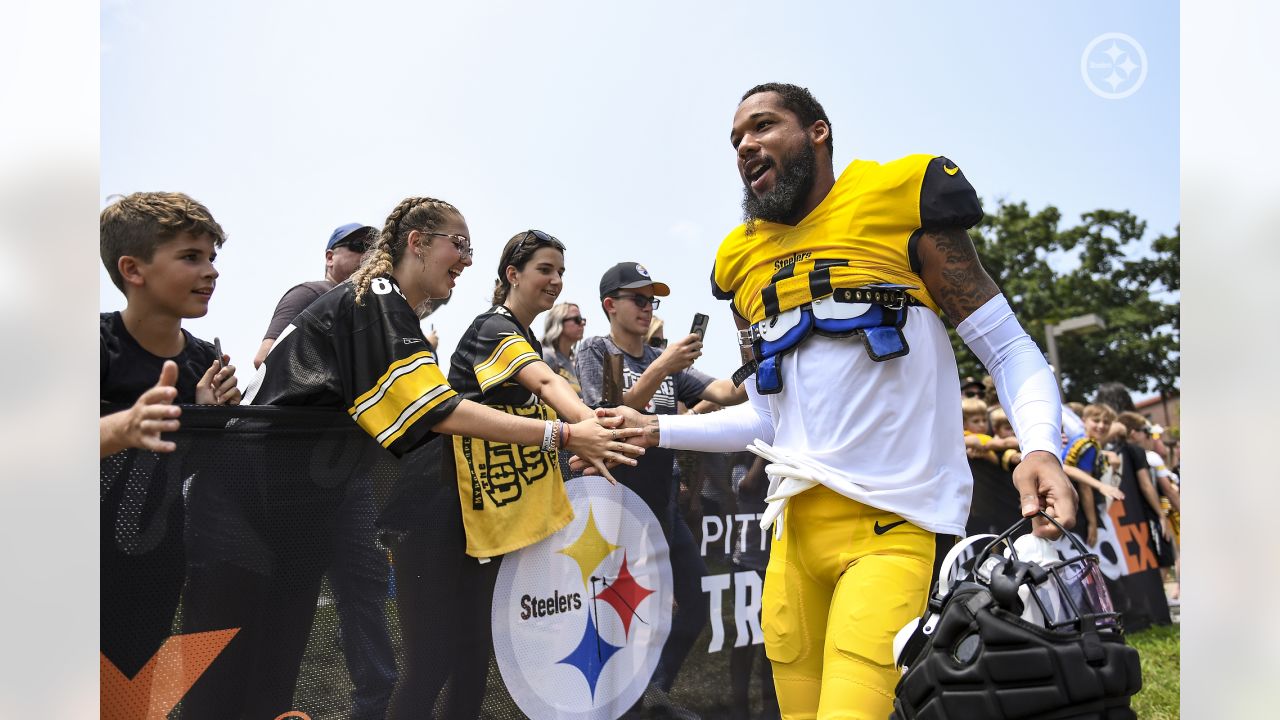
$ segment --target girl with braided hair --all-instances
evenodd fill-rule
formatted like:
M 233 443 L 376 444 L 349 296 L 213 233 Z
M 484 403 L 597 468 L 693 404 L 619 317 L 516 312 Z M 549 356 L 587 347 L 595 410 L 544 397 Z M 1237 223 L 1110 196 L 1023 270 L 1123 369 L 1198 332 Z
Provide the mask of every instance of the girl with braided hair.
M 420 716 L 422 708 L 433 707 L 444 683 L 450 683 L 443 718 L 474 718 L 480 711 L 491 647 L 491 613 L 493 588 L 503 555 L 543 540 L 570 523 L 574 516 L 564 485 L 565 476 L 556 454 L 522 452 L 510 444 L 457 435 L 443 446 L 443 485 L 453 485 L 452 497 L 441 491 L 431 515 L 437 526 L 428 530 L 421 521 L 392 541 L 397 565 L 397 594 L 408 607 L 433 607 L 436 613 L 400 612 L 406 659 L 389 714 L 393 720 Z M 500 256 L 492 307 L 478 315 L 462 335 L 450 363 L 449 384 L 461 396 L 518 417 L 586 421 L 596 416 L 571 386 L 544 361 L 542 348 L 530 328 L 537 316 L 551 308 L 563 288 L 564 244 L 540 230 L 527 230 L 509 239 Z M 440 518 L 459 515 L 463 532 L 440 533 Z M 440 558 L 442 546 L 453 557 L 461 557 L 462 541 L 467 555 L 482 561 L 464 560 L 447 568 Z
M 539 448 L 554 458 L 558 447 L 566 447 L 604 471 L 607 463 L 636 464 L 631 457 L 644 451 L 624 441 L 640 431 L 619 429 L 614 421 L 597 421 L 593 415 L 575 414 L 572 426 L 553 415 L 524 416 L 501 411 L 464 398 L 449 385 L 436 362 L 434 349 L 423 336 L 420 319 L 430 308 L 432 299 L 447 298 L 461 273 L 472 264 L 470 233 L 462 214 L 448 202 L 413 196 L 402 201 L 388 217 L 382 231 L 350 278 L 310 304 L 276 340 L 246 395 L 247 403 L 341 408 L 378 443 L 399 458 L 418 448 L 428 453 L 433 437 L 451 435 L 522 446 L 526 455 Z M 436 492 L 422 499 L 434 513 L 428 532 L 446 535 L 446 541 L 430 550 L 428 573 L 421 574 L 423 555 L 394 544 L 402 626 L 431 626 L 430 614 L 456 624 L 458 614 L 414 602 L 413 587 L 434 586 L 448 588 L 451 566 L 469 562 L 461 551 L 461 523 L 456 494 L 444 505 Z M 274 675 L 296 679 L 309 622 L 292 629 L 274 628 L 259 635 L 298 649 Z M 423 706 L 393 700 L 393 713 L 422 714 Z M 471 699 L 455 685 L 452 699 L 479 703 L 482 685 Z M 293 682 L 273 693 L 287 704 Z M 313 582 L 299 583 L 318 593 L 320 573 Z M 401 464 L 412 473 L 415 457 Z M 463 717 L 470 712 L 450 713 L 448 717 Z M 402 678 L 395 697 L 407 683 Z M 409 657 L 410 670 L 418 663 Z
M 449 203 L 431 198 L 407 197 L 389 215 L 383 230 L 351 277 L 304 310 L 283 333 L 267 357 L 247 397 L 253 404 L 328 406 L 345 408 L 355 422 L 397 457 L 439 434 L 462 435 L 525 446 L 568 447 L 603 471 L 607 460 L 635 464 L 628 456 L 642 453 L 639 448 L 619 441 L 635 435 L 633 431 L 603 427 L 593 416 L 570 426 L 560 421 L 538 421 L 493 410 L 463 399 L 449 387 L 422 332 L 419 319 L 432 303 L 449 295 L 462 271 L 473 263 L 469 231 L 462 214 Z

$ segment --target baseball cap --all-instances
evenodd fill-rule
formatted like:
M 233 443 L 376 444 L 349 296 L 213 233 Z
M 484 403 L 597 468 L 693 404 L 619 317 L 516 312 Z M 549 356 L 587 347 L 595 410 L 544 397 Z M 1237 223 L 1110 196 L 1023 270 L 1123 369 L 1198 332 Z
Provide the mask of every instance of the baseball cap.
M 376 234 L 377 230 L 370 226 L 363 225 L 359 223 L 348 223 L 336 228 L 331 235 L 326 246 L 326 250 L 331 250 L 337 245 L 345 240 L 354 233 L 361 231 L 366 231 L 370 234 Z
M 649 272 L 643 265 L 633 262 L 622 262 L 612 267 L 605 272 L 601 279 L 599 287 L 601 300 L 612 292 L 622 289 L 631 289 L 652 286 L 655 296 L 668 296 L 670 292 L 668 286 L 652 279 Z
M 979 380 L 972 376 L 966 376 L 961 383 L 961 389 L 963 390 L 971 386 L 977 387 L 980 391 L 985 389 L 983 383 Z

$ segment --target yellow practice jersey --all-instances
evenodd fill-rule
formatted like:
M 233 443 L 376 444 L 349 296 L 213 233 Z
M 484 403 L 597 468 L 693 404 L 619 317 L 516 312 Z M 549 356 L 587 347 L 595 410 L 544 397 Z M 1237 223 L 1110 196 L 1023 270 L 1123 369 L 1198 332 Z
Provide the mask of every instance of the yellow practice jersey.
M 834 289 L 893 282 L 918 288 L 909 292 L 936 313 L 938 307 L 923 285 L 915 246 L 924 230 L 973 227 L 983 216 L 978 196 L 956 165 L 945 157 L 917 154 L 884 164 L 856 159 L 846 168 L 822 202 L 796 226 L 758 220 L 751 235 L 744 224 L 734 229 L 719 246 L 712 273 L 713 292 L 718 298 L 731 300 L 736 311 L 753 323 L 831 294 Z

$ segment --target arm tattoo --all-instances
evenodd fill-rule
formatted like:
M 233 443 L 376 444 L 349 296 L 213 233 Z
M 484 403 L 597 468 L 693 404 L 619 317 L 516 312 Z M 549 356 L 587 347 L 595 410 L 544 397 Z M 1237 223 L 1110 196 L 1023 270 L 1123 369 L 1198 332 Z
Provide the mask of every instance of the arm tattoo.
M 949 229 L 923 233 L 920 246 L 922 269 L 921 275 L 928 291 L 953 324 L 958 324 L 1000 292 L 981 264 L 971 239 L 964 229 Z

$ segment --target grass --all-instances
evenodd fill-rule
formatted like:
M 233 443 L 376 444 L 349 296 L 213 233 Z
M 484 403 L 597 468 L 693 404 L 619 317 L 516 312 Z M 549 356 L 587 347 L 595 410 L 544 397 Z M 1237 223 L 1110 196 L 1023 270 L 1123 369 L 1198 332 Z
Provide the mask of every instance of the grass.
M 1126 636 L 1129 644 L 1138 650 L 1143 674 L 1143 689 L 1133 698 L 1132 706 L 1138 717 L 1144 720 L 1172 720 L 1180 717 L 1180 631 L 1178 625 L 1158 626 Z

